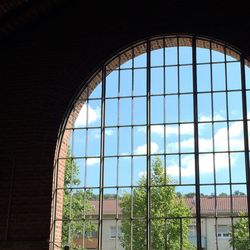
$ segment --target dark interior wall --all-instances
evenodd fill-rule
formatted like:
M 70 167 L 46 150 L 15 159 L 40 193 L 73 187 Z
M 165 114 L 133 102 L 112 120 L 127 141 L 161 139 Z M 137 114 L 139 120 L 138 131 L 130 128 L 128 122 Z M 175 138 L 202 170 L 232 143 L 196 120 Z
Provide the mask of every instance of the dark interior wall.
M 0 249 L 48 249 L 49 234 L 53 160 L 58 131 L 68 106 L 77 91 L 88 77 L 107 59 L 113 55 L 119 49 L 124 47 L 130 43 L 156 34 L 187 33 L 198 34 L 212 37 L 226 41 L 250 55 L 250 23 L 248 19 L 247 6 L 234 6 L 233 11 L 225 12 L 224 6 L 210 6 L 211 2 L 203 1 L 198 5 L 179 1 L 155 4 L 137 5 L 128 1 L 124 7 L 122 2 L 115 6 L 115 12 L 108 6 L 94 4 L 86 6 L 83 1 L 68 1 L 52 11 L 18 29 L 0 42 L 0 181 Z

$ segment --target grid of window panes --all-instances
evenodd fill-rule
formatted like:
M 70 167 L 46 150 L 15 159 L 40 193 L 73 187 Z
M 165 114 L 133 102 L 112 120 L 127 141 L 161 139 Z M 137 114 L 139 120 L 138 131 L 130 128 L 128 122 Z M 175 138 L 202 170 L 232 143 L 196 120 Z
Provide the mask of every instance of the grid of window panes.
M 102 68 L 102 80 L 93 91 L 77 101 L 72 112 L 76 114 L 74 126 L 64 129 L 70 132 L 70 147 L 67 160 L 70 164 L 70 180 L 67 186 L 57 188 L 70 194 L 64 209 L 69 209 L 67 237 L 74 237 L 74 221 L 82 221 L 78 229 L 78 238 L 82 235 L 82 247 L 88 239 L 87 235 L 96 235 L 96 249 L 138 249 L 136 241 L 142 242 L 141 249 L 155 249 L 162 234 L 164 241 L 160 245 L 164 249 L 171 248 L 171 232 L 173 225 L 177 226 L 179 247 L 183 250 L 185 226 L 192 233 L 187 238 L 195 248 L 224 249 L 220 239 L 234 237 L 233 226 L 242 216 L 248 218 L 247 177 L 249 165 L 247 130 L 250 118 L 247 107 L 250 107 L 250 69 L 235 51 L 232 57 L 231 49 L 224 45 L 208 40 L 196 39 L 192 37 L 164 37 L 149 40 L 133 47 L 124 53 L 131 56 L 126 62 L 121 54 Z M 169 200 L 162 199 L 167 192 L 173 192 L 174 197 L 184 201 L 189 209 L 190 213 L 171 212 L 168 204 Z M 160 165 L 162 177 L 157 176 L 155 165 Z M 129 234 L 130 242 L 121 239 L 125 232 Z M 213 232 L 211 243 L 208 239 L 209 225 Z M 138 55 L 137 51 L 139 46 L 144 48 L 144 52 Z M 241 198 L 242 209 L 236 204 Z M 74 203 L 79 191 L 81 198 Z M 138 240 L 139 227 L 143 230 Z M 126 199 L 129 206 L 122 205 Z M 68 243 L 72 245 L 72 239 L 68 239 Z M 76 174 L 74 165 L 78 165 Z M 246 84 L 246 91 L 242 89 Z M 80 180 L 74 182 L 75 177 Z M 57 161 L 65 161 L 64 158 Z

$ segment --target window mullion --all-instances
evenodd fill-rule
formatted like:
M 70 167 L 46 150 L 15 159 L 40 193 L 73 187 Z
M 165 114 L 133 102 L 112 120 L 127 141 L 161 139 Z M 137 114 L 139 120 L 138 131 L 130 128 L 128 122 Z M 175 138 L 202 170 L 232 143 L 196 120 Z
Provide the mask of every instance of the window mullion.
M 192 42 L 192 58 L 193 78 L 193 103 L 194 123 L 194 134 L 195 154 L 195 179 L 196 199 L 196 215 L 197 235 L 197 249 L 201 249 L 202 246 L 201 241 L 201 224 L 200 193 L 200 185 L 199 158 L 199 147 L 198 126 L 198 107 L 197 86 L 197 74 L 196 53 L 196 39 L 197 38 L 193 37 Z
M 248 221 L 248 231 L 249 233 L 250 231 L 250 184 L 249 182 L 250 178 L 250 174 L 249 155 L 249 151 L 248 132 L 247 111 L 247 106 L 246 87 L 246 79 L 245 72 L 244 57 L 241 53 L 241 60 L 240 58 L 241 66 L 241 74 L 242 94 L 242 105 L 243 119 L 243 123 L 244 143 L 244 147 L 245 161 L 247 189 L 247 193 Z M 250 241 L 250 236 L 248 232 L 248 235 Z
M 151 250 L 151 239 L 150 212 L 151 203 L 150 194 L 150 187 L 151 181 L 150 183 L 151 173 L 151 156 L 150 158 L 151 150 L 151 144 L 150 131 L 151 113 L 150 98 L 151 88 L 151 84 L 150 80 L 151 76 L 150 72 L 151 58 L 151 43 L 149 39 L 147 42 L 147 92 L 147 108 L 146 106 L 147 114 L 147 190 L 147 239 L 147 250 Z

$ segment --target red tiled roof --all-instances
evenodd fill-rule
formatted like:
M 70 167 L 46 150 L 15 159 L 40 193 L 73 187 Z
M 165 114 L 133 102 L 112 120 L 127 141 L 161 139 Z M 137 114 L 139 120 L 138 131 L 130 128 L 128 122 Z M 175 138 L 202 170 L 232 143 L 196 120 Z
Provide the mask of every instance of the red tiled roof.
M 216 206 L 217 214 L 219 214 L 230 213 L 231 209 L 231 202 L 232 204 L 232 212 L 235 213 L 243 212 L 247 212 L 247 196 L 232 196 L 232 200 L 229 195 L 225 197 L 216 197 Z M 116 213 L 121 214 L 121 210 L 119 204 L 117 204 L 116 199 L 112 198 L 110 199 L 105 199 L 103 202 L 103 214 L 107 215 L 111 215 L 116 214 Z M 215 212 L 215 197 L 209 196 L 205 197 L 201 197 L 201 213 L 204 214 L 214 214 Z M 188 206 L 191 210 L 194 215 L 196 207 L 195 203 L 195 199 L 193 198 L 184 198 Z M 91 201 L 91 202 L 94 208 L 94 212 L 93 213 L 94 215 L 98 214 L 99 208 L 99 202 L 100 201 L 96 200 Z

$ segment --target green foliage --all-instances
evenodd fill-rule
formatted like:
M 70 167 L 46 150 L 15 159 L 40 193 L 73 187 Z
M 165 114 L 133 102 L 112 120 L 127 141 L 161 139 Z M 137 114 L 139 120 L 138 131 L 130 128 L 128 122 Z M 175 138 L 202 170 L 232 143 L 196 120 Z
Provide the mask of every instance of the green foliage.
M 231 246 L 235 248 L 233 249 L 240 250 L 250 250 L 250 245 L 248 229 L 248 219 L 244 217 L 242 217 L 235 223 L 234 223 L 233 227 L 230 232 L 230 239 L 229 241 Z M 245 214 L 240 214 L 243 215 Z
M 188 237 L 188 227 L 192 220 L 184 218 L 180 221 L 179 217 L 187 217 L 191 216 L 191 212 L 180 193 L 177 194 L 174 186 L 164 186 L 164 184 L 170 184 L 171 182 L 169 175 L 164 176 L 164 172 L 161 160 L 157 158 L 152 164 L 151 177 L 151 187 L 150 191 L 151 195 L 151 208 L 150 210 L 152 219 L 151 220 L 151 233 L 152 249 L 165 249 L 167 244 L 167 249 L 181 249 L 180 245 L 182 245 L 182 249 L 189 250 L 196 249 L 189 240 Z M 133 249 L 145 249 L 146 241 L 146 220 L 145 220 L 147 212 L 147 195 L 146 184 L 147 180 L 144 175 L 139 181 L 139 187 L 134 189 L 131 197 L 131 193 L 125 193 L 121 198 L 121 204 L 120 204 L 122 212 L 124 218 L 129 218 L 133 217 L 134 221 L 126 220 L 122 221 L 121 229 L 122 233 L 120 237 L 121 244 L 126 250 L 131 248 L 131 242 L 132 240 Z M 131 204 L 133 204 L 133 209 L 131 212 Z M 133 236 L 131 241 L 131 230 Z M 169 217 L 173 219 L 163 219 Z M 182 239 L 179 238 L 182 234 Z
M 86 235 L 89 232 L 97 230 L 97 226 L 91 222 L 86 221 L 84 224 L 83 221 L 84 217 L 87 213 L 89 219 L 93 210 L 90 201 L 93 197 L 92 196 L 92 192 L 75 189 L 75 190 L 70 188 L 80 185 L 79 172 L 79 168 L 75 161 L 70 158 L 70 151 L 68 151 L 68 155 L 65 166 L 64 190 L 63 207 L 63 215 L 62 238 L 62 246 L 70 245 L 71 249 L 80 250 L 84 249 L 76 244 L 75 243 L 75 238 L 83 236 L 84 231 Z

